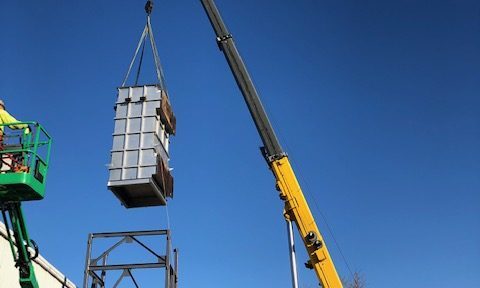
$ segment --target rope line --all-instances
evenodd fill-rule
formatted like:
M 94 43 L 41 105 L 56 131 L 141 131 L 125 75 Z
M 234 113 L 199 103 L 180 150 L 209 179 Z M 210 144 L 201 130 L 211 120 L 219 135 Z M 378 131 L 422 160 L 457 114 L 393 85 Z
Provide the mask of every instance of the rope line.
M 144 37 L 142 48 L 142 49 L 139 61 L 139 65 L 138 67 L 134 85 L 137 86 L 141 70 L 144 54 L 146 42 Z
M 310 186 L 307 180 L 303 175 L 301 172 L 299 177 L 301 180 L 301 182 L 305 183 L 305 185 L 307 189 L 303 189 L 303 191 L 307 194 L 309 198 L 311 198 L 314 205 L 315 209 L 320 215 L 327 228 L 327 230 L 334 242 L 352 278 L 354 277 L 351 267 L 336 237 L 334 232 L 325 215 L 320 209 L 317 201 L 315 196 L 311 193 L 309 193 L 310 189 Z M 298 170 L 303 170 L 295 161 L 291 160 L 294 165 L 301 168 Z M 287 147 L 288 149 L 288 144 Z
M 133 66 L 136 58 L 140 49 L 142 41 L 143 41 L 146 36 L 147 30 L 147 26 L 145 26 L 141 36 L 134 54 L 129 66 L 129 67 L 122 83 L 121 87 L 125 87 L 126 82 Z
M 305 183 L 305 189 L 301 188 L 308 197 L 308 198 L 312 199 L 313 205 L 315 209 L 320 215 L 322 220 L 327 228 L 328 233 L 331 237 L 335 245 L 341 256 L 344 263 L 348 270 L 351 277 L 354 277 L 351 267 L 339 243 L 336 238 L 332 228 L 328 222 L 326 217 L 324 213 L 320 209 L 315 196 L 311 193 L 309 193 L 310 189 L 309 183 L 303 175 L 304 173 L 297 173 L 298 177 L 300 178 L 301 182 Z M 284 144 L 287 150 L 285 151 L 295 151 L 289 148 L 288 142 L 282 136 L 282 130 L 277 128 L 278 136 Z M 302 166 L 297 163 L 293 157 L 289 157 L 289 159 L 295 167 L 298 167 L 298 170 L 301 172 L 303 171 Z M 271 120 L 275 126 L 273 127 L 282 127 L 278 123 L 275 118 L 269 115 Z
M 126 74 L 122 83 L 121 87 L 125 87 L 127 81 L 133 67 L 141 47 L 142 51 L 140 57 L 139 64 L 136 76 L 135 82 L 135 86 L 137 85 L 143 60 L 144 52 L 146 41 L 147 36 L 148 36 L 153 55 L 155 66 L 156 73 L 159 85 L 162 90 L 166 91 L 165 79 L 160 59 L 154 37 L 150 19 L 150 15 L 147 15 L 147 20 L 143 31 L 133 56 Z
M 165 206 L 166 215 L 167 223 L 167 229 L 171 231 L 169 232 L 172 232 L 171 227 L 170 215 L 168 205 L 168 201 Z M 173 242 L 173 238 L 172 234 L 174 233 L 170 233 L 170 239 L 172 250 L 174 246 Z

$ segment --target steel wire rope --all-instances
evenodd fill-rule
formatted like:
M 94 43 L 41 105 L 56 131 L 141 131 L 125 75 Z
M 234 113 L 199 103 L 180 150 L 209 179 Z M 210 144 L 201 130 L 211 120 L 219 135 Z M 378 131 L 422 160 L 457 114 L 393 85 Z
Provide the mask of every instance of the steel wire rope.
M 143 39 L 144 41 L 140 61 L 139 70 L 140 68 L 142 59 L 143 59 L 145 45 L 147 36 L 149 38 L 153 56 L 154 63 L 158 81 L 161 89 L 167 92 L 164 74 L 162 67 L 155 40 L 153 33 L 153 29 L 151 25 L 150 17 L 153 7 L 153 1 L 148 0 L 146 4 L 145 9 L 147 15 L 147 19 L 146 23 L 145 28 L 146 33 Z M 172 229 L 168 203 L 166 200 L 165 206 L 167 225 L 167 229 L 172 232 Z M 172 247 L 174 247 L 172 233 L 170 233 L 170 243 Z
M 136 75 L 134 86 L 137 86 L 140 74 L 143 61 L 144 54 L 146 43 L 146 36 L 143 40 L 142 50 L 140 56 L 139 63 Z
M 167 201 L 165 207 L 167 222 L 167 228 L 170 232 L 170 241 L 171 247 L 170 247 L 172 251 L 168 251 L 168 253 L 173 252 L 176 250 L 173 239 L 173 235 L 171 226 L 170 215 L 168 206 L 168 202 Z
M 150 17 L 147 17 L 147 24 L 148 33 L 152 50 L 157 76 L 161 89 L 163 89 L 168 95 L 167 91 L 164 74 L 163 71 L 159 55 L 158 56 L 158 51 L 153 33 L 153 28 L 152 30 L 151 24 Z
M 171 228 L 170 215 L 168 206 L 168 202 L 166 202 L 165 207 L 166 215 L 167 225 L 167 229 L 170 230 L 171 230 Z
M 165 78 L 157 48 L 149 15 L 148 14 L 145 26 L 133 56 L 126 74 L 122 83 L 121 87 L 124 87 L 127 81 L 141 47 L 142 47 L 135 83 L 135 87 L 138 83 L 138 80 L 143 60 L 144 53 L 147 37 L 149 38 L 150 45 L 152 50 L 153 58 L 155 65 L 155 69 L 157 76 L 158 81 L 161 89 L 167 92 L 165 81 Z
M 126 74 L 122 83 L 121 87 L 125 87 L 125 85 L 127 81 L 134 64 L 136 58 L 140 49 L 142 43 L 145 39 L 148 28 L 146 24 L 144 28 L 136 49 L 133 56 Z
M 351 267 L 336 237 L 330 224 L 329 224 L 325 215 L 320 209 L 315 196 L 309 192 L 310 188 L 309 182 L 307 180 L 303 175 L 302 171 L 304 171 L 302 165 L 301 165 L 295 161 L 294 157 L 289 157 L 289 161 L 294 165 L 292 166 L 298 167 L 299 173 L 295 173 L 300 179 L 302 183 L 305 183 L 306 189 L 302 188 L 302 190 L 313 202 L 315 210 L 320 214 L 322 220 L 326 226 L 327 230 L 334 242 L 336 247 L 340 254 L 352 278 L 354 277 Z M 291 148 L 283 135 L 281 127 L 275 117 L 270 114 L 269 117 L 273 123 L 273 127 L 277 127 L 276 134 L 281 139 L 281 143 L 284 144 L 287 150 L 284 152 L 292 151 L 295 155 L 294 149 Z

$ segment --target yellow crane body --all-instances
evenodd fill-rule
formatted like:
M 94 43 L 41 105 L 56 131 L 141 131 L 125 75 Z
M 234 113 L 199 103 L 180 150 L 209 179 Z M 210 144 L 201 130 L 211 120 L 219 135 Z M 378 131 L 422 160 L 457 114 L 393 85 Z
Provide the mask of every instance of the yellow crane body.
M 309 259 L 308 266 L 314 270 L 320 280 L 323 287 L 339 288 L 343 287 L 342 283 L 335 268 L 331 257 L 322 237 L 300 186 L 287 156 L 269 163 L 272 171 L 275 176 L 277 189 L 280 194 L 280 198 L 285 202 L 284 213 L 287 218 L 295 223 L 309 255 Z
M 284 214 L 287 220 L 295 222 L 310 259 L 305 265 L 315 270 L 320 283 L 323 288 L 343 288 L 342 283 L 312 214 L 291 165 L 287 155 L 283 150 L 276 136 L 272 126 L 264 109 L 252 80 L 238 51 L 232 36 L 225 25 L 213 0 L 201 0 L 216 36 L 217 45 L 223 53 L 246 103 L 263 144 L 261 150 L 276 179 L 276 186 L 281 198 L 285 203 Z

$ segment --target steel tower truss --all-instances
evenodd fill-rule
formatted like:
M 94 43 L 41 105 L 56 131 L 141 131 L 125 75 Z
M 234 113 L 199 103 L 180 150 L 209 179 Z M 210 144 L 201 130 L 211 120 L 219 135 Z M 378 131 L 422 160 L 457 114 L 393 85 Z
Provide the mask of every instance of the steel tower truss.
M 177 288 L 178 276 L 177 278 L 178 255 L 176 248 L 173 251 L 173 260 L 171 256 L 171 239 L 169 230 L 151 230 L 149 231 L 115 232 L 105 233 L 93 233 L 89 234 L 84 277 L 83 288 L 116 288 L 123 282 L 125 278 L 130 278 L 133 286 L 137 288 L 141 287 L 134 275 L 134 270 L 149 269 L 165 269 L 165 288 Z M 132 245 L 134 245 L 145 253 L 143 262 L 132 262 L 124 260 L 118 260 L 119 256 L 124 256 L 125 249 L 120 252 L 120 247 L 134 251 Z M 161 241 L 165 241 L 165 251 L 159 252 L 158 247 L 152 248 L 151 242 L 162 245 Z M 107 280 L 108 272 L 121 271 L 120 277 L 117 272 L 114 278 L 110 276 Z M 104 244 L 100 251 L 98 246 L 101 244 Z M 138 253 L 134 256 L 139 257 Z M 104 245 L 108 242 L 108 246 Z

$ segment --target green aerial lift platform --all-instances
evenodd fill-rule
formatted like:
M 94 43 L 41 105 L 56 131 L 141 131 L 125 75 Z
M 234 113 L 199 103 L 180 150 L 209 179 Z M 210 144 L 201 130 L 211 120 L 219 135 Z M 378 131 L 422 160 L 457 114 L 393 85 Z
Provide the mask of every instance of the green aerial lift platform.
M 22 201 L 42 200 L 45 192 L 45 185 L 48 168 L 51 145 L 51 137 L 40 124 L 33 122 L 18 122 L 12 123 L 0 124 L 0 208 L 6 227 L 12 254 L 20 275 L 19 283 L 22 288 L 39 288 L 33 268 L 32 260 L 38 256 L 38 248 L 34 241 L 29 238 L 21 206 Z M 12 129 L 12 127 L 25 127 L 22 129 Z

